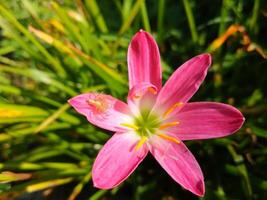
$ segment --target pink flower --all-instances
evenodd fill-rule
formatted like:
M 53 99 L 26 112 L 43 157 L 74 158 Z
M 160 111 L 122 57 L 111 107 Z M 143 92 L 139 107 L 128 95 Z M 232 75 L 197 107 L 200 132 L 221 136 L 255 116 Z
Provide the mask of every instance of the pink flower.
M 109 189 L 117 186 L 129 176 L 146 156 L 149 151 L 170 176 L 177 182 L 186 189 L 199 196 L 203 196 L 205 192 L 204 179 L 201 169 L 194 157 L 182 141 L 187 140 L 204 139 L 222 137 L 229 135 L 240 129 L 244 121 L 244 117 L 236 108 L 222 103 L 208 102 L 200 102 L 188 103 L 189 99 L 193 96 L 206 76 L 209 67 L 211 63 L 211 56 L 208 54 L 202 54 L 195 57 L 186 62 L 175 71 L 162 88 L 161 78 L 161 67 L 159 50 L 156 43 L 151 35 L 144 31 L 140 30 L 134 37 L 129 45 L 128 54 L 129 86 L 130 90 L 127 99 L 127 104 L 109 95 L 97 93 L 88 93 L 79 95 L 69 100 L 69 102 L 78 112 L 87 117 L 88 121 L 101 128 L 116 132 L 100 151 L 93 165 L 92 174 L 93 182 L 95 187 L 103 189 Z

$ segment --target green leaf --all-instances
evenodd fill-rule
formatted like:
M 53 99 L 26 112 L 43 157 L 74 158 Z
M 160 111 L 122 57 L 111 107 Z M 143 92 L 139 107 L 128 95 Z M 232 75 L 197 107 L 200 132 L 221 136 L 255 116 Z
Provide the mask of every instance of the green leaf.
M 0 104 L 0 124 L 3 123 L 13 123 L 25 121 L 34 121 L 42 119 L 49 114 L 48 113 L 48 112 L 42 109 L 37 107 L 20 105 L 8 104 Z

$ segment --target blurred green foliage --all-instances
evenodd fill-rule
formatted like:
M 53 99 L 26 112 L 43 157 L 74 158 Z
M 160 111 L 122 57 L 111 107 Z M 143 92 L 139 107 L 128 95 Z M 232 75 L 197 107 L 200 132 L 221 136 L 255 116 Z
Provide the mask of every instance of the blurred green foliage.
M 193 101 L 218 101 L 231 104 L 239 108 L 247 118 L 242 130 L 230 137 L 212 140 L 186 142 L 198 160 L 203 170 L 206 184 L 206 196 L 202 199 L 267 199 L 267 150 L 266 146 L 267 132 L 267 64 L 266 60 L 267 36 L 267 3 L 262 0 L 218 0 L 210 1 L 182 0 L 178 1 L 170 0 L 109 0 L 60 0 L 56 1 L 28 0 L 0 0 L 0 177 L 0 200 L 21 199 L 89 199 L 93 200 L 100 199 L 198 199 L 189 192 L 184 190 L 169 177 L 151 157 L 147 158 L 130 178 L 117 188 L 109 191 L 96 189 L 92 186 L 90 170 L 97 152 L 111 135 L 93 126 L 80 116 L 67 104 L 67 100 L 74 95 L 90 91 L 104 92 L 125 100 L 127 93 L 127 66 L 126 59 L 127 47 L 132 36 L 141 28 L 153 33 L 159 45 L 162 56 L 162 63 L 164 70 L 164 81 L 183 62 L 197 54 L 208 51 L 213 54 L 213 66 L 198 93 L 194 96 Z

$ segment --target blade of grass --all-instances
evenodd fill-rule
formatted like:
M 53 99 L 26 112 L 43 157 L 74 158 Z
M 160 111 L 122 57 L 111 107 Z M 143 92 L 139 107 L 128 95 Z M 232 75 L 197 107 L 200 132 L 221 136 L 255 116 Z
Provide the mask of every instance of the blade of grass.
M 34 134 L 41 132 L 43 130 L 52 123 L 58 118 L 59 118 L 61 114 L 68 110 L 70 107 L 71 106 L 67 103 L 63 105 L 60 108 L 50 116 L 43 121 L 34 131 Z
M 126 31 L 128 30 L 134 19 L 138 13 L 140 9 L 142 4 L 143 4 L 144 0 L 137 0 L 133 6 L 128 16 L 123 23 L 118 33 L 120 35 L 121 35 Z
M 0 92 L 3 93 L 10 94 L 19 95 L 21 94 L 21 90 L 18 88 L 13 86 L 7 85 L 0 85 Z
M 34 2 L 32 2 L 28 0 L 22 0 L 22 4 L 25 9 L 37 23 L 40 27 L 45 28 L 43 23 L 41 19 L 39 18 L 38 13 L 39 15 L 38 10 L 39 12 L 38 7 L 38 2 L 37 4 Z
M 24 38 L 19 35 L 19 33 L 12 27 L 11 26 L 5 19 L 0 16 L 0 25 L 3 29 L 5 32 L 3 34 L 4 36 L 12 39 L 23 48 L 26 52 L 33 57 L 38 59 L 42 59 L 42 56 L 36 52 L 34 50 L 27 42 L 25 42 Z
M 64 44 L 52 37 L 52 36 L 45 33 L 30 26 L 30 30 L 38 37 L 48 43 L 55 46 L 58 50 L 69 54 L 78 56 L 86 65 L 87 66 L 93 71 L 107 82 L 108 82 L 111 87 L 115 90 L 119 92 L 124 89 L 121 85 L 127 85 L 126 81 L 121 77 L 121 75 L 101 62 L 86 54 L 77 48 L 72 44 L 70 42 L 66 42 L 66 44 Z
M 26 65 L 25 64 L 11 59 L 7 57 L 1 56 L 0 57 L 0 63 L 7 64 L 7 65 L 22 66 L 22 67 Z
M 4 115 L 2 115 L 0 119 L 0 124 L 11 124 L 24 122 L 28 122 L 35 123 L 40 122 L 45 118 L 38 116 L 40 117 L 33 116 L 35 117 L 21 117 L 17 118 L 13 117 L 7 117 L 7 115 L 2 116 Z M 13 113 L 11 114 L 14 116 L 16 116 Z
M 221 50 L 223 49 L 219 48 L 214 56 L 216 56 L 218 61 L 218 63 L 217 67 L 214 68 L 214 77 L 215 83 L 214 83 L 219 94 L 220 92 L 221 94 L 221 88 L 223 81 L 222 71 L 223 67 L 222 62 L 223 64 L 223 57 L 221 54 Z M 226 28 L 226 19 L 229 13 L 229 7 L 230 1 L 228 0 L 223 0 L 222 3 L 221 9 L 220 22 L 218 34 L 218 37 L 222 35 L 225 32 Z
M 8 141 L 8 140 L 16 138 L 16 139 L 24 137 L 30 135 L 34 134 L 34 130 L 35 130 L 37 126 L 35 125 L 31 126 L 33 127 L 22 128 L 18 130 L 8 130 L 6 131 L 7 133 L 10 137 L 6 137 L 4 136 L 1 141 L 4 142 Z M 51 125 L 44 130 L 42 131 L 46 132 L 49 131 L 65 129 L 69 129 L 71 126 L 71 124 L 69 123 L 55 123 Z M 43 119 L 36 120 L 35 118 L 29 118 L 31 119 L 27 121 L 34 122 L 39 122 L 43 120 Z M 19 122 L 28 122 L 24 119 L 25 120 L 19 120 L 17 119 L 14 121 Z M 14 123 L 13 120 L 12 123 Z
M 0 143 L 3 142 L 5 142 L 12 139 L 13 138 L 9 135 L 5 133 L 0 133 Z
M 22 162 L 18 163 L 0 163 L 0 169 L 3 170 L 11 170 L 9 169 L 14 170 L 39 170 L 43 168 L 41 165 L 33 163 L 25 162 Z
M 0 55 L 4 55 L 15 51 L 17 49 L 15 47 L 11 46 L 1 46 L 0 53 Z
M 28 91 L 26 92 L 23 91 L 23 95 L 27 95 L 31 97 L 32 101 L 35 101 L 44 103 L 54 107 L 59 107 L 63 104 L 61 102 L 57 101 L 55 101 L 55 100 L 48 97 L 37 95 L 39 94 L 35 94 L 29 91 L 28 93 Z
M 189 25 L 190 30 L 193 42 L 196 43 L 198 42 L 198 35 L 195 23 L 194 17 L 191 6 L 190 7 L 190 2 L 187 0 L 183 0 L 183 3 L 187 18 Z
M 122 76 L 117 73 L 101 62 L 89 56 L 73 46 L 72 44 L 67 44 L 69 48 L 73 50 L 80 58 L 82 58 L 84 63 L 97 74 L 107 82 L 108 82 L 110 87 L 116 91 L 120 93 L 124 92 L 125 88 L 124 86 L 128 85 L 127 84 L 127 83 L 122 77 Z M 112 79 L 110 78 L 111 76 L 112 78 Z
M 51 85 L 57 88 L 62 91 L 66 92 L 67 94 L 71 96 L 75 96 L 77 93 L 76 91 L 64 84 L 60 82 L 55 79 L 53 79 L 51 74 L 47 72 L 41 71 L 36 69 L 24 68 L 20 68 L 13 66 L 1 65 L 0 63 L 0 71 L 19 75 L 27 77 L 32 79 L 38 82 L 45 83 L 43 84 Z
M 249 23 L 249 27 L 250 31 L 256 33 L 257 29 L 256 31 L 257 22 L 259 13 L 260 4 L 260 0 L 254 0 L 254 4 L 252 13 L 252 17 L 250 19 Z
M 88 53 L 89 52 L 88 45 L 85 40 L 81 35 L 79 32 L 79 26 L 72 21 L 71 20 L 67 14 L 65 10 L 66 9 L 61 8 L 56 2 L 52 2 L 51 5 L 52 7 L 56 12 L 58 16 L 61 20 L 64 25 L 65 23 L 66 29 L 67 29 L 69 34 L 74 38 L 78 40 L 82 47 L 84 51 Z
M 89 199 L 90 200 L 97 200 L 104 196 L 108 191 L 109 190 L 99 190 L 92 195 L 91 196 Z
M 86 0 L 85 3 L 85 5 L 87 9 L 92 16 L 95 22 L 95 23 L 100 31 L 103 33 L 108 33 L 109 31 L 103 16 L 102 15 L 102 14 L 97 3 L 97 1 L 93 0 Z
M 126 20 L 129 15 L 129 12 L 130 14 L 132 8 L 133 0 L 124 0 L 121 4 L 117 3 L 117 6 L 121 13 L 123 23 Z M 114 2 L 118 2 L 120 1 L 116 1 Z
M 25 161 L 21 161 L 23 162 L 14 162 L 0 163 L 0 169 L 3 170 L 11 170 L 30 171 L 42 170 L 46 169 L 63 170 L 70 171 L 79 170 L 80 167 L 73 163 L 63 162 L 41 162 L 37 163 Z
M 20 181 L 29 179 L 33 176 L 31 174 L 27 173 L 15 173 L 8 171 L 0 173 L 0 184 L 2 183 L 9 182 Z
M 74 179 L 72 178 L 65 178 L 63 179 L 57 179 L 41 182 L 36 184 L 30 185 L 26 187 L 26 191 L 32 193 L 30 192 L 35 192 L 41 190 L 47 189 L 53 187 L 60 186 L 58 185 L 63 185 L 69 183 Z
M 49 62 L 56 72 L 58 72 L 59 76 L 66 77 L 67 75 L 64 69 L 61 65 L 59 61 L 50 54 L 31 34 L 15 17 L 12 13 L 3 6 L 0 3 L 0 12 L 2 16 L 8 20 L 13 25 L 31 41 L 42 54 L 46 57 L 48 62 Z
M 67 48 L 65 44 L 64 44 L 59 40 L 58 40 L 51 36 L 52 35 L 46 34 L 46 33 L 34 28 L 35 27 L 29 26 L 29 31 L 39 38 L 40 39 L 49 44 L 54 46 L 54 47 L 62 52 L 67 54 L 71 56 L 73 56 L 73 52 L 68 48 Z
M 146 6 L 146 1 L 143 1 L 142 5 L 141 3 L 141 10 L 142 18 L 145 30 L 149 32 L 151 32 L 151 28 L 150 26 L 149 19 Z
M 50 177 L 59 178 L 70 177 L 79 178 L 85 176 L 88 172 L 88 168 L 75 168 L 71 169 L 63 169 L 65 170 L 50 169 L 43 171 L 37 171 L 36 170 L 35 175 L 46 179 Z
M 228 145 L 227 148 L 236 164 L 237 164 L 236 168 L 238 169 L 239 173 L 241 176 L 244 189 L 247 199 L 252 199 L 252 194 L 253 194 L 251 185 L 247 170 L 247 169 L 243 161 L 244 159 L 242 155 L 237 154 L 237 153 L 233 147 L 232 145 Z
M 220 24 L 219 28 L 218 37 L 222 35 L 225 32 L 226 28 L 226 20 L 228 16 L 228 10 L 229 10 L 228 8 L 229 0 L 223 0 L 222 2 L 221 11 L 220 20 Z
M 163 26 L 164 21 L 165 7 L 165 2 L 166 4 L 165 0 L 159 0 L 158 3 L 158 8 L 157 23 L 157 37 L 158 35 L 157 40 L 160 44 L 162 40 L 162 35 L 164 31 Z
M 0 104 L 0 123 L 13 122 L 13 123 L 17 122 L 17 120 L 25 118 L 27 119 L 30 118 L 42 118 L 46 116 L 47 116 L 48 113 L 44 110 L 40 108 L 31 106 L 18 105 L 14 104 Z
M 90 172 L 88 173 L 87 174 L 87 175 L 83 177 L 82 181 L 77 185 L 74 188 L 68 199 L 69 200 L 75 200 L 78 195 L 79 195 L 83 188 L 85 184 L 89 182 L 91 179 L 91 172 Z
M 29 153 L 25 155 L 23 154 L 22 156 L 24 157 L 22 161 L 25 162 L 40 162 L 40 160 L 44 160 L 50 158 L 56 157 L 64 154 L 64 151 L 57 149 L 51 149 L 51 145 L 49 148 L 47 146 L 46 151 L 42 152 L 33 153 Z

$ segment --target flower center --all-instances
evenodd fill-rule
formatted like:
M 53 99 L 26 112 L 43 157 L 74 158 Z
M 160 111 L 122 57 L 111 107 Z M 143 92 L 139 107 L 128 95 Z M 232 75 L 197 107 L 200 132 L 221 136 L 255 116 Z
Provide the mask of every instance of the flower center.
M 136 151 L 140 149 L 149 139 L 152 135 L 155 135 L 160 138 L 165 140 L 179 144 L 180 140 L 165 133 L 165 129 L 167 129 L 171 127 L 179 125 L 179 121 L 174 121 L 166 122 L 164 118 L 168 115 L 176 109 L 174 108 L 181 106 L 181 103 L 177 103 L 170 108 L 164 113 L 163 118 L 163 119 L 154 113 L 149 110 L 141 110 L 139 116 L 135 116 L 132 123 L 121 123 L 121 125 L 134 130 L 136 134 L 140 135 L 140 140 L 136 143 L 135 149 Z
M 141 112 L 140 116 L 136 117 L 134 120 L 134 124 L 136 127 L 136 133 L 140 135 L 141 137 L 144 136 L 148 137 L 152 135 L 153 134 L 155 134 L 157 130 L 160 126 L 160 121 L 158 117 L 154 114 L 149 111 L 145 110 Z

